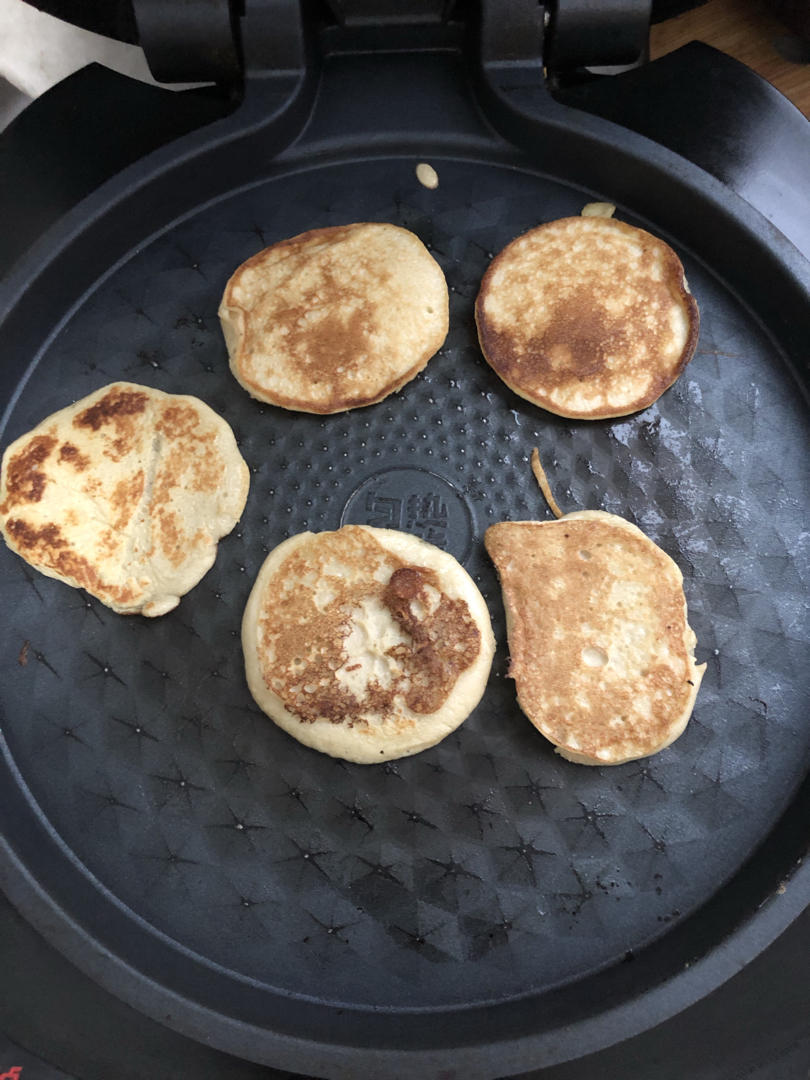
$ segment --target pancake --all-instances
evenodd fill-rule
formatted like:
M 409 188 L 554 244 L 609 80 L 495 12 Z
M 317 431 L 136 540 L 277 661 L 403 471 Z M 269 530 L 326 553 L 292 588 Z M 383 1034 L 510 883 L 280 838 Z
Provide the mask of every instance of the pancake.
M 505 522 L 493 525 L 486 532 L 485 545 L 497 569 L 502 586 L 510 654 L 510 676 L 515 680 L 519 704 L 536 728 L 569 760 L 588 765 L 611 765 L 646 757 L 669 745 L 682 734 L 691 715 L 705 666 L 695 664 L 696 637 L 688 624 L 682 574 L 672 559 L 630 522 L 602 511 L 579 511 L 552 521 Z
M 598 419 L 625 415 L 648 407 L 678 378 L 693 355 L 697 343 L 699 322 L 697 305 L 689 291 L 679 258 L 667 244 L 645 231 L 607 217 L 589 215 L 556 220 L 532 229 L 512 242 L 492 261 L 483 278 L 475 308 L 479 340 L 486 361 L 515 393 L 553 413 L 574 419 Z
M 43 574 L 85 590 L 118 613 L 160 616 L 176 606 L 181 596 L 195 586 L 215 561 L 218 540 L 231 531 L 245 506 L 250 477 L 229 425 L 198 398 L 171 394 L 136 384 L 118 381 L 53 414 L 6 449 L 0 473 L 0 529 L 9 547 Z
M 312 230 L 268 247 L 243 263 L 228 281 L 219 310 L 233 375 L 253 397 L 291 410 L 327 414 L 376 403 L 412 379 L 443 344 L 448 330 L 449 308 L 448 291 L 443 272 L 419 239 L 411 231 L 389 224 L 362 223 Z
M 262 565 L 243 615 L 242 637 L 248 686 L 259 707 L 280 726 L 302 743 L 330 755 L 359 763 L 379 762 L 414 754 L 434 745 L 459 726 L 480 701 L 488 679 L 494 648 L 488 609 L 472 579 L 452 556 L 408 533 L 349 524 L 334 532 L 296 534 L 273 550 Z

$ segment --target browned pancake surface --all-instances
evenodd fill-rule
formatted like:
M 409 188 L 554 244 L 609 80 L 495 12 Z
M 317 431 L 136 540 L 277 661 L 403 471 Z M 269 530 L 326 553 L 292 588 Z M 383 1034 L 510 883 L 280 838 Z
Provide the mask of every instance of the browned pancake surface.
M 346 526 L 334 532 L 298 534 L 271 552 L 261 570 L 245 611 L 242 636 L 248 684 L 259 705 L 282 727 L 302 742 L 333 755 L 365 763 L 411 754 L 435 743 L 460 724 L 480 699 L 489 671 L 494 644 L 486 605 L 468 575 L 450 555 L 408 534 L 362 526 Z
M 228 282 L 219 311 L 235 377 L 255 397 L 289 409 L 326 414 L 379 401 L 415 376 L 444 342 L 448 327 L 448 294 L 442 270 L 415 234 L 390 224 L 358 223 L 309 231 L 266 248 L 240 266 Z
M 627 414 L 649 406 L 678 378 L 695 350 L 698 331 L 698 307 L 688 290 L 679 259 L 667 244 L 645 231 L 608 218 L 571 217 L 541 225 L 513 241 L 492 262 L 483 279 L 475 308 L 480 345 L 488 362 L 513 391 L 550 411 L 571 418 L 595 419 Z
M 693 654 L 695 638 L 688 624 L 681 574 L 674 562 L 639 530 L 621 518 L 598 512 L 583 512 L 551 522 L 505 522 L 489 527 L 484 541 L 500 575 L 507 618 L 511 676 L 515 679 L 519 703 L 531 722 L 567 756 L 594 764 L 612 764 L 653 754 L 681 734 L 690 714 L 704 667 L 696 667 Z
M 317 572 L 321 590 L 331 595 L 327 605 L 318 604 L 318 594 L 299 587 L 273 590 L 273 601 L 266 606 L 261 625 L 264 655 L 272 655 L 272 685 L 290 711 L 309 723 L 321 716 L 335 723 L 351 722 L 367 713 L 391 713 L 398 696 L 415 713 L 432 713 L 443 705 L 459 674 L 471 664 L 481 649 L 481 634 L 465 602 L 442 594 L 437 574 L 427 567 L 410 566 L 387 554 L 374 538 L 348 526 L 348 533 L 336 533 L 323 538 L 316 555 L 311 549 L 291 555 L 282 570 L 290 586 Z M 337 681 L 334 674 L 345 667 L 359 671 L 364 656 L 353 657 L 346 644 L 352 630 L 352 611 L 380 605 L 403 637 L 386 651 L 391 660 L 390 677 L 382 682 L 374 677 L 366 681 L 360 698 L 350 691 L 351 680 Z M 436 596 L 436 606 L 430 611 L 429 590 Z M 388 580 L 378 581 L 372 568 Z M 414 609 L 425 613 L 421 619 L 414 616 Z
M 229 426 L 204 403 L 192 397 L 168 394 L 136 384 L 115 383 L 56 413 L 11 445 L 4 454 L 0 482 L 0 529 L 10 547 L 41 572 L 86 590 L 117 611 L 157 615 L 169 611 L 214 562 L 218 539 L 233 528 L 247 499 L 248 472 Z

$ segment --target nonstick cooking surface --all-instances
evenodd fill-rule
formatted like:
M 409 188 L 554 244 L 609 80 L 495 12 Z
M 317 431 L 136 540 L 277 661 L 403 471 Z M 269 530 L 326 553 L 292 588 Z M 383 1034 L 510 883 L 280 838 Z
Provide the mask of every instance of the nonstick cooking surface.
M 78 301 L 66 322 L 52 327 L 42 310 L 42 348 L 6 419 L 2 447 L 52 412 L 112 380 L 124 379 L 202 398 L 232 424 L 252 473 L 243 521 L 221 545 L 214 568 L 171 614 L 156 620 L 118 616 L 84 594 L 39 575 L 3 547 L 0 553 L 0 698 L 7 752 L 52 832 L 125 916 L 170 940 L 235 978 L 344 1007 L 433 1008 L 506 1000 L 587 978 L 669 931 L 720 890 L 772 828 L 808 770 L 810 736 L 803 709 L 807 663 L 802 600 L 808 581 L 806 408 L 777 346 L 750 311 L 676 241 L 703 318 L 697 353 L 683 376 L 656 404 L 638 415 L 595 424 L 563 421 L 514 396 L 487 367 L 477 346 L 472 305 L 489 258 L 517 234 L 542 221 L 577 212 L 591 196 L 520 168 L 435 158 L 441 185 L 431 192 L 418 185 L 410 157 L 322 167 L 277 177 L 207 206 L 138 247 Z M 488 602 L 499 647 L 485 698 L 463 727 L 432 750 L 381 766 L 359 766 L 324 757 L 287 737 L 255 707 L 245 684 L 239 635 L 243 606 L 264 556 L 285 537 L 303 530 L 334 529 L 348 521 L 405 529 L 463 559 Z M 560 760 L 518 709 L 510 679 L 500 592 L 481 540 L 492 521 L 549 517 L 528 465 L 536 445 L 562 510 L 600 508 L 628 517 L 681 566 L 699 660 L 709 662 L 693 718 L 681 739 L 652 759 L 612 768 L 587 768 Z M 322 419 L 252 402 L 231 376 L 216 313 L 224 283 L 237 264 L 266 244 L 309 228 L 363 220 L 388 221 L 414 229 L 440 261 L 451 289 L 450 334 L 443 349 L 403 391 L 374 406 Z M 622 219 L 656 229 L 619 208 Z

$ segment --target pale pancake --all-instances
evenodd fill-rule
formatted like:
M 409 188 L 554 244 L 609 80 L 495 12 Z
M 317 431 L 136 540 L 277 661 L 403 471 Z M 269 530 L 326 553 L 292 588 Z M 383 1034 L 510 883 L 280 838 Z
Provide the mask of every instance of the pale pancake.
M 583 216 L 556 220 L 532 229 L 509 244 L 494 259 L 483 278 L 475 308 L 479 340 L 485 359 L 514 392 L 551 412 L 568 418 L 595 419 L 619 416 L 647 408 L 678 378 L 696 350 L 699 322 L 697 303 L 690 294 L 678 256 L 666 243 L 647 232 L 611 218 Z
M 448 330 L 449 308 L 448 291 L 442 269 L 414 233 L 390 224 L 360 223 L 313 230 L 275 244 L 251 257 L 234 272 L 225 289 L 219 313 L 234 376 L 253 397 L 292 410 L 326 414 L 375 403 L 400 388 L 421 370 L 444 342 Z
M 52 415 L 5 450 L 0 477 L 0 528 L 9 547 L 45 575 L 84 589 L 118 613 L 160 616 L 175 607 L 181 597 L 197 584 L 215 560 L 218 540 L 233 529 L 246 503 L 250 476 L 228 424 L 198 398 L 169 394 L 141 385 L 121 382 L 110 384 Z
M 591 765 L 618 764 L 654 754 L 673 742 L 685 730 L 705 668 L 694 659 L 696 638 L 688 623 L 682 575 L 674 561 L 635 526 L 620 517 L 599 511 L 580 511 L 553 521 L 503 522 L 488 528 L 484 544 L 498 571 L 503 592 L 510 657 L 510 675 L 515 681 L 519 704 L 534 725 L 568 760 Z
M 488 610 L 473 580 L 452 556 L 411 535 L 392 530 L 350 525 L 333 532 L 297 534 L 276 547 L 264 561 L 244 612 L 242 637 L 248 686 L 259 707 L 281 727 L 302 743 L 333 756 L 360 763 L 374 763 L 413 754 L 432 746 L 456 729 L 477 705 L 486 686 L 495 647 Z

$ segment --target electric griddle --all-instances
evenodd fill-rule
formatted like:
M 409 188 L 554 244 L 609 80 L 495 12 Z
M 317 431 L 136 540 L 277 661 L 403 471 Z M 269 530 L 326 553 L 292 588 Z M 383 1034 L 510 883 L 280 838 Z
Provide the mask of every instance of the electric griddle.
M 230 1053 L 234 1070 L 256 1063 L 309 1076 L 493 1078 L 570 1063 L 634 1037 L 710 994 L 778 937 L 810 901 L 806 822 L 810 806 L 807 637 L 807 382 L 810 135 L 804 117 L 747 69 L 699 44 L 645 65 L 646 4 L 541 6 L 528 0 L 474 5 L 262 2 L 167 5 L 135 1 L 136 28 L 158 79 L 215 84 L 173 94 L 90 67 L 31 105 L 1 137 L 4 160 L 2 446 L 60 407 L 117 378 L 200 396 L 231 423 L 252 473 L 248 507 L 205 579 L 162 620 L 124 619 L 0 550 L 3 889 L 34 930 L 105 994 L 176 1033 L 174 1076 L 193 1046 Z M 266 553 L 288 535 L 350 522 L 405 529 L 441 545 L 463 562 L 487 598 L 499 647 L 485 699 L 457 733 L 418 756 L 371 769 L 326 758 L 293 742 L 259 713 L 244 684 L 238 626 L 250 586 Z M 488 523 L 546 514 L 527 463 L 536 445 L 564 509 L 603 508 L 631 519 L 679 562 L 706 675 L 687 733 L 652 760 L 588 770 L 558 759 L 520 714 L 510 680 L 500 588 L 480 542 Z M 616 420 L 582 424 L 550 416 L 511 393 L 486 366 L 477 346 L 471 306 L 490 257 L 520 232 L 596 200 L 614 202 L 619 217 L 663 236 L 678 250 L 701 311 L 701 342 L 684 376 L 649 410 Z M 450 333 L 442 350 L 403 391 L 374 406 L 330 417 L 291 414 L 251 400 L 232 380 L 215 311 L 229 272 L 260 247 L 309 228 L 362 220 L 389 221 L 416 231 L 443 267 L 451 293 Z M 439 188 L 425 189 L 414 174 L 419 161 L 437 169 Z

